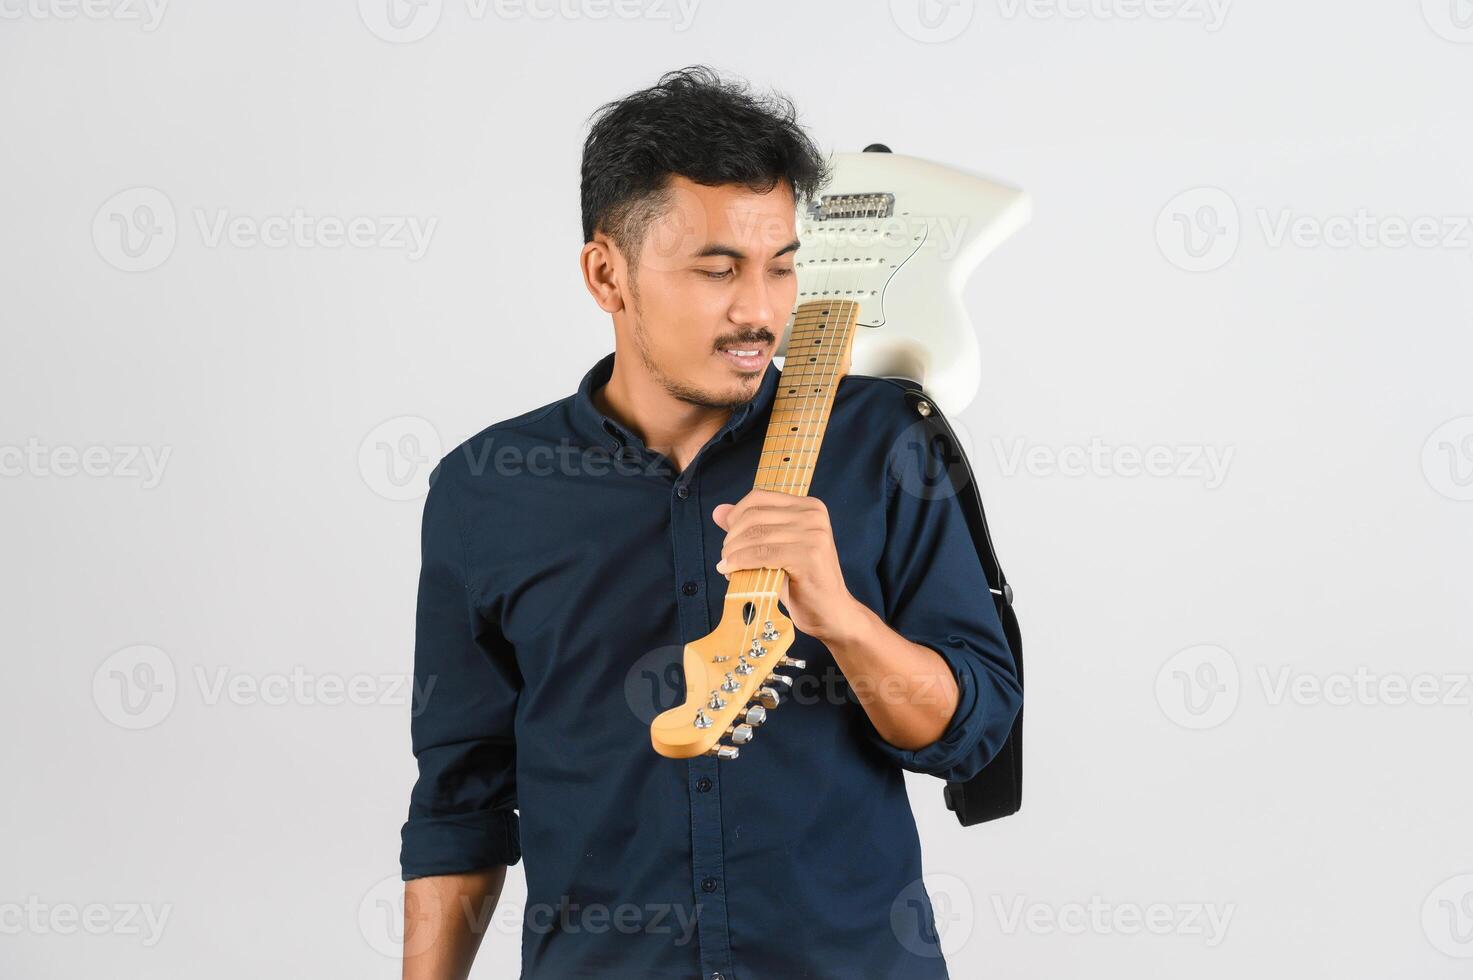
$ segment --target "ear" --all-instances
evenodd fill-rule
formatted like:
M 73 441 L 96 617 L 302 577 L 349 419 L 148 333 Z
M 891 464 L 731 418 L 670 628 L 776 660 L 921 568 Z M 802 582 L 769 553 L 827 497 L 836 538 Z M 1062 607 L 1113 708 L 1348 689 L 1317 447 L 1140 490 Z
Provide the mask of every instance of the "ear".
M 602 310 L 611 314 L 620 312 L 625 308 L 620 271 L 623 263 L 612 243 L 603 233 L 596 233 L 594 240 L 586 243 L 580 253 L 580 265 L 586 288 Z

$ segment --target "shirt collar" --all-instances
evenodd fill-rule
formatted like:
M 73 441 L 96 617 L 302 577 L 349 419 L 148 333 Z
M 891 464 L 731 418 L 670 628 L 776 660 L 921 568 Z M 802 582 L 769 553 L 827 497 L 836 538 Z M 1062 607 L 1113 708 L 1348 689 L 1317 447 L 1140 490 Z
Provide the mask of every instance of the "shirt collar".
M 573 398 L 573 413 L 580 433 L 594 444 L 600 443 L 615 448 L 612 444 L 642 446 L 642 441 L 622 425 L 599 410 L 592 398 L 592 393 L 611 378 L 616 352 L 610 352 L 593 365 L 584 375 Z M 773 400 L 780 372 L 773 362 L 769 360 L 758 391 L 751 400 L 734 410 L 714 438 L 721 439 L 730 433 L 733 439 L 739 438 L 763 416 Z

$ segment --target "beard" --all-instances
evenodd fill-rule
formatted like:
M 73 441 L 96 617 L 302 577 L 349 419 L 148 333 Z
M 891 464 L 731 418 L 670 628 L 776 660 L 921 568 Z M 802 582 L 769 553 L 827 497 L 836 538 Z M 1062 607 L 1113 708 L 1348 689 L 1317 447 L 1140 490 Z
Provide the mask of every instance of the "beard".
M 703 408 L 735 410 L 751 401 L 757 392 L 731 394 L 706 391 L 671 376 L 662 370 L 652 355 L 648 336 L 637 300 L 634 304 L 634 315 L 633 334 L 637 351 L 643 364 L 650 375 L 671 396 L 683 402 Z

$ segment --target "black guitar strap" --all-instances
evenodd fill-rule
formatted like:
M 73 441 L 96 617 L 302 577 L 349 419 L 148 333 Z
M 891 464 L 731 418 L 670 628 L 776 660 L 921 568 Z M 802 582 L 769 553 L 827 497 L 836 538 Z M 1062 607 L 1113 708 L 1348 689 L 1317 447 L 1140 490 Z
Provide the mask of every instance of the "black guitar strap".
M 938 456 L 946 463 L 946 470 L 964 512 L 1010 650 L 1014 657 L 1019 685 L 1023 684 L 1023 652 L 1019 623 L 1013 607 L 1013 593 L 1000 566 L 989 532 L 977 482 L 967 458 L 949 423 L 921 386 L 907 379 L 889 378 L 905 387 L 907 399 L 926 426 L 929 440 L 940 440 Z M 993 760 L 970 780 L 948 782 L 944 790 L 946 804 L 965 827 L 1017 813 L 1021 806 L 1023 763 L 1023 712 L 1020 708 L 1008 739 Z

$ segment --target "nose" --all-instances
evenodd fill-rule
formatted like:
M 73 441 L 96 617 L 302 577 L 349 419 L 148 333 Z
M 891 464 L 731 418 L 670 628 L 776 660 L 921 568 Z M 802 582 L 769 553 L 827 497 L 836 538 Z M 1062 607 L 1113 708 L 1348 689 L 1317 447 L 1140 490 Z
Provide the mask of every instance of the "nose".
M 773 286 L 764 269 L 758 268 L 746 270 L 739 283 L 729 313 L 732 323 L 746 327 L 771 329 L 775 308 Z

